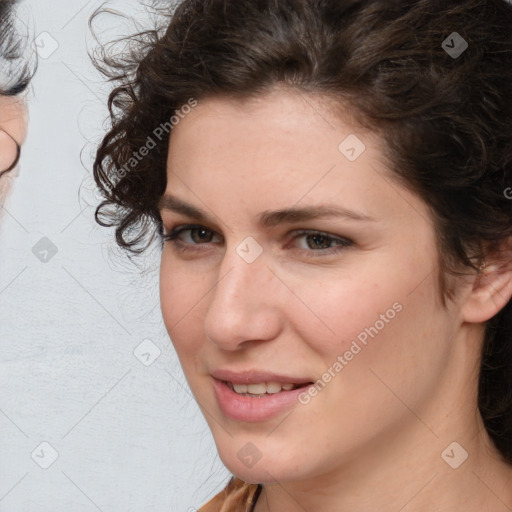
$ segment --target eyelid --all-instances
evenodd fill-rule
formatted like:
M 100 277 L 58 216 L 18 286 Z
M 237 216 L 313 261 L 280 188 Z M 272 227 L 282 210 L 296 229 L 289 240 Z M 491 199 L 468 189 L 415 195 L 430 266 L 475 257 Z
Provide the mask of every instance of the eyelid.
M 168 232 L 170 233 L 163 233 L 163 237 L 165 241 L 175 241 L 180 234 L 185 231 L 196 229 L 200 229 L 212 232 L 215 235 L 223 239 L 223 236 L 214 230 L 206 226 L 199 224 L 178 224 Z
M 337 235 L 324 231 L 312 229 L 298 229 L 300 230 L 295 230 L 291 232 L 292 238 L 296 238 L 302 236 L 315 235 L 319 235 L 324 236 L 333 240 L 340 241 L 340 242 L 353 244 L 353 241 L 347 237 Z
M 354 245 L 354 241 L 346 237 L 319 230 L 311 229 L 297 229 L 287 233 L 288 240 L 282 248 L 295 251 L 307 257 L 319 259 L 323 257 L 332 256 L 346 250 Z M 178 224 L 167 233 L 163 233 L 163 237 L 164 241 L 171 242 L 176 251 L 206 251 L 211 249 L 211 244 L 218 244 L 224 242 L 224 237 L 213 229 L 201 224 Z M 294 242 L 299 238 L 313 235 L 321 235 L 335 242 L 334 246 L 323 249 L 308 249 L 292 246 Z M 205 230 L 220 238 L 220 241 L 213 241 L 201 243 L 190 243 L 182 241 L 179 237 L 181 233 L 195 229 Z
M 291 233 L 291 240 L 285 245 L 291 249 L 307 257 L 319 260 L 323 257 L 334 256 L 354 246 L 354 241 L 346 237 L 341 236 L 322 231 L 309 229 L 311 230 L 297 230 Z M 331 247 L 323 249 L 308 249 L 297 247 L 289 247 L 295 241 L 300 238 L 312 235 L 320 235 L 339 243 L 336 243 Z

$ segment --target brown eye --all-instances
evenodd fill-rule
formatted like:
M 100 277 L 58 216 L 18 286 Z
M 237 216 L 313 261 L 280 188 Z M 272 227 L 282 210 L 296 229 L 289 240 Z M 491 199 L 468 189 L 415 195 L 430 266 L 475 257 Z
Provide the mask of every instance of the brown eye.
M 190 230 L 190 237 L 193 242 L 198 244 L 203 243 L 208 243 L 212 241 L 215 234 L 210 230 L 203 228 L 194 228 Z
M 318 231 L 303 231 L 294 232 L 294 235 L 292 245 L 297 249 L 301 250 L 310 256 L 325 256 L 345 250 L 353 245 L 353 241 L 347 238 L 333 235 Z
M 187 246 L 202 245 L 212 243 L 218 243 L 222 241 L 222 237 L 214 231 L 203 226 L 197 225 L 183 225 L 177 227 L 168 234 L 164 234 L 164 241 L 173 242 L 176 244 L 189 245 Z
M 307 244 L 310 249 L 316 250 L 326 249 L 330 248 L 333 244 L 333 239 L 325 235 L 321 234 L 313 234 L 307 236 L 306 239 Z

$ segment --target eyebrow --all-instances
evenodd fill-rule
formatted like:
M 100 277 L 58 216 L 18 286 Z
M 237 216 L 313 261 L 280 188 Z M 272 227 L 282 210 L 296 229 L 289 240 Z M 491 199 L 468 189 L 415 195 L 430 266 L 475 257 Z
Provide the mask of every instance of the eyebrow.
M 262 212 L 259 216 L 259 223 L 263 226 L 269 228 L 274 227 L 280 224 L 291 224 L 319 219 L 332 217 L 337 218 L 341 217 L 349 220 L 360 221 L 376 221 L 377 219 L 364 213 L 351 210 L 342 207 L 330 205 L 320 205 L 322 206 L 300 207 L 294 207 L 271 211 Z M 170 195 L 163 195 L 158 204 L 158 210 L 169 210 L 186 216 L 198 221 L 206 222 L 211 218 L 205 211 L 175 197 Z
M 198 221 L 207 221 L 209 218 L 208 214 L 203 210 L 181 200 L 173 196 L 169 195 L 164 195 L 159 199 L 157 206 L 158 210 L 167 210 L 184 215 Z
M 314 220 L 321 218 L 344 218 L 349 220 L 362 221 L 376 221 L 377 219 L 368 215 L 337 206 L 324 205 L 320 206 L 315 206 L 299 208 L 295 207 L 280 210 L 263 212 L 260 216 L 260 223 L 266 227 L 272 227 L 284 223 L 289 223 L 289 224 Z

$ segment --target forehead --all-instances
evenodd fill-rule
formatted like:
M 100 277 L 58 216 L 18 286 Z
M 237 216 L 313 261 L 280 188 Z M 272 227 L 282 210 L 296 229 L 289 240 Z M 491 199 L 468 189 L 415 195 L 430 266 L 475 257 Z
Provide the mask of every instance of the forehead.
M 355 192 L 361 192 L 360 187 L 370 190 L 375 182 L 375 165 L 383 170 L 383 157 L 380 147 L 381 141 L 377 135 L 368 133 L 355 124 L 349 114 L 342 118 L 331 103 L 320 98 L 299 93 L 279 90 L 265 96 L 245 101 L 228 98 L 213 98 L 202 101 L 174 127 L 171 135 L 168 159 L 169 183 L 175 189 L 188 188 L 197 193 L 211 187 L 212 182 L 226 193 L 236 188 L 248 195 L 257 191 L 275 191 L 280 189 L 285 203 L 298 198 L 298 194 L 309 197 L 327 186 L 336 194 L 341 185 Z
M 250 144 L 269 142 L 275 147 L 286 144 L 289 134 L 298 137 L 313 139 L 313 132 L 319 132 L 322 137 L 331 139 L 335 142 L 347 130 L 363 132 L 362 128 L 356 125 L 355 119 L 349 106 L 337 103 L 324 96 L 308 94 L 286 88 L 277 88 L 263 95 L 243 99 L 223 96 L 207 98 L 199 102 L 173 129 L 171 140 L 182 139 L 182 131 L 189 140 L 192 130 L 197 138 L 207 136 L 209 141 L 216 137 L 218 143 L 229 139 Z M 269 139 L 278 130 L 281 137 L 277 140 Z M 265 141 L 265 131 L 269 140 Z M 252 140 L 249 136 L 256 137 Z

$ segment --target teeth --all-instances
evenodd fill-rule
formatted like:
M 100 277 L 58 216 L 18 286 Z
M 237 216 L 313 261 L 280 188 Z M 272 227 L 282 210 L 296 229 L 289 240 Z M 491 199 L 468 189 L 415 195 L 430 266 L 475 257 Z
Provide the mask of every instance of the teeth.
M 272 394 L 277 393 L 281 391 L 282 387 L 280 383 L 272 382 L 270 382 L 266 384 L 266 389 L 267 393 Z
M 230 387 L 232 387 L 235 392 L 239 394 L 246 395 L 262 395 L 267 393 L 272 394 L 278 393 L 282 391 L 288 391 L 294 389 L 296 386 L 292 383 L 287 383 L 283 384 L 276 382 L 269 382 L 265 383 L 249 384 L 250 385 L 242 384 L 237 384 L 229 383 Z
M 264 383 L 260 384 L 251 384 L 247 385 L 247 392 L 251 394 L 262 394 L 266 393 L 266 385 L 267 384 Z
M 233 384 L 234 391 L 238 393 L 247 393 L 248 387 L 247 385 L 243 384 Z

